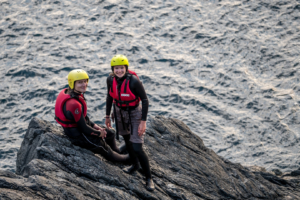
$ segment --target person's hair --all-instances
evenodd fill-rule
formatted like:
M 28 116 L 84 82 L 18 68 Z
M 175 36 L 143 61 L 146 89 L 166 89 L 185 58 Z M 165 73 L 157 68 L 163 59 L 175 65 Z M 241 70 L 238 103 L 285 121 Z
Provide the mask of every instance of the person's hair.
M 68 86 L 69 91 L 70 91 L 74 92 L 75 86 L 76 81 L 74 81 L 73 85 L 74 83 L 73 88 L 72 90 L 69 85 L 69 88 Z
M 68 86 L 66 93 L 66 94 L 70 94 L 69 95 L 74 91 L 69 87 Z
M 74 85 L 72 90 L 69 85 L 68 87 L 68 91 L 66 91 L 70 93 L 74 92 L 75 86 L 76 81 L 74 81 Z

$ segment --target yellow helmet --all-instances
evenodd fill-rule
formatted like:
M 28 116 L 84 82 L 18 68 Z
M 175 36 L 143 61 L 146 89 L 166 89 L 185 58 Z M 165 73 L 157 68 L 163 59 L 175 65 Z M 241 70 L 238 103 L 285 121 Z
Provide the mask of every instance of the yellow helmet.
M 71 70 L 73 71 L 69 72 L 68 77 L 68 83 L 70 88 L 73 89 L 74 89 L 74 87 L 75 81 L 80 80 L 87 79 L 88 82 L 89 78 L 89 77 L 87 73 L 83 70 L 79 69 L 74 69 L 76 70 Z
M 126 69 L 128 69 L 129 63 L 127 57 L 123 55 L 119 54 L 117 55 L 115 55 L 111 60 L 111 67 L 113 71 L 113 66 L 125 65 L 126 67 Z

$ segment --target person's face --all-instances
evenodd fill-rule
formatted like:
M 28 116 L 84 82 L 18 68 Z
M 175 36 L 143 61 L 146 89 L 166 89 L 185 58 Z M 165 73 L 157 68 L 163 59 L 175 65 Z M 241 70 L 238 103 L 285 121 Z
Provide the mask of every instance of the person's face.
M 75 84 L 74 89 L 77 91 L 82 93 L 86 92 L 87 87 L 88 83 L 88 80 L 86 79 L 81 80 L 75 81 Z
M 126 72 L 126 67 L 124 65 L 120 65 L 118 66 L 114 66 L 113 70 L 114 68 L 114 73 L 116 76 L 120 78 L 124 76 Z

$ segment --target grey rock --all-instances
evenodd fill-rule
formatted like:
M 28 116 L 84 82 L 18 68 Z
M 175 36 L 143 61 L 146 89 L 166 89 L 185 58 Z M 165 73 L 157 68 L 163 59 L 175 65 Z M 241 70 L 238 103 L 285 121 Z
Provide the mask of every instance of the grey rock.
M 275 175 L 280 176 L 283 174 L 279 169 L 273 169 L 272 171 Z
M 149 156 L 154 182 L 156 186 L 156 190 L 152 192 L 146 191 L 144 176 L 139 171 L 130 176 L 121 170 L 125 165 L 121 163 L 113 163 L 107 160 L 100 155 L 96 155 L 90 151 L 73 145 L 63 133 L 61 128 L 46 121 L 34 117 L 30 123 L 17 157 L 17 165 L 16 174 L 8 171 L 0 171 L 0 199 L 134 199 L 212 199 L 300 199 L 299 179 L 295 177 L 279 177 L 259 167 L 243 167 L 242 165 L 233 163 L 219 156 L 211 150 L 205 147 L 201 138 L 194 134 L 184 123 L 179 120 L 158 116 L 151 119 L 148 125 L 145 140 L 145 150 Z
M 291 172 L 291 176 L 299 176 L 300 174 L 300 170 L 295 170 Z

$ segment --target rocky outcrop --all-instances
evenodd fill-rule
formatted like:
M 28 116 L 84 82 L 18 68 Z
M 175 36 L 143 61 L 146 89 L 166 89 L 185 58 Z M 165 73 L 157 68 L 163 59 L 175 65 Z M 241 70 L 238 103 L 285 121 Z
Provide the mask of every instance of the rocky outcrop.
M 293 173 L 296 177 L 286 175 L 277 176 L 273 173 L 264 171 L 257 167 L 248 168 L 231 162 L 220 157 L 211 150 L 205 147 L 202 140 L 196 135 L 181 121 L 174 119 L 168 119 L 158 116 L 150 120 L 146 134 L 145 149 L 149 156 L 156 189 L 153 193 L 145 189 L 145 181 L 140 171 L 130 175 L 123 173 L 122 169 L 125 165 L 118 163 L 113 163 L 106 160 L 100 155 L 96 155 L 89 151 L 73 145 L 63 134 L 61 128 L 48 122 L 34 117 L 30 123 L 23 142 L 18 153 L 16 174 L 8 171 L 0 171 L 0 199 L 134 199 L 218 199 L 300 199 L 300 193 L 298 172 Z

